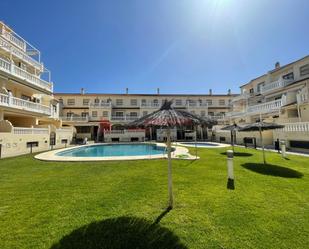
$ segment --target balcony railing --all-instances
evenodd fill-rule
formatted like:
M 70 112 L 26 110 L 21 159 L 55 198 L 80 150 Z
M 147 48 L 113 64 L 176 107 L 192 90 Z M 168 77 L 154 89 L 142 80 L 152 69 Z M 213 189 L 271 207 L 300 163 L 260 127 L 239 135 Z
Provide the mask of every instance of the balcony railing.
M 26 51 L 26 42 L 20 38 L 11 33 L 6 31 L 3 28 L 1 33 L 0 31 L 1 36 L 2 36 L 6 39 L 12 43 L 16 46 L 23 50 L 25 53 Z
M 112 121 L 133 121 L 138 119 L 140 117 L 138 116 L 116 116 L 112 115 L 111 118 Z
M 13 133 L 16 134 L 23 135 L 40 134 L 49 134 L 49 129 L 47 128 L 31 128 L 17 127 L 13 127 Z
M 4 106 L 14 108 L 21 110 L 25 110 L 27 111 L 39 113 L 49 115 L 51 115 L 51 108 L 48 106 L 47 106 L 37 103 L 29 101 L 14 97 L 9 96 L 4 94 L 0 94 L 0 106 Z
M 0 38 L 0 48 L 15 56 L 25 62 L 33 66 L 38 69 L 38 70 L 43 71 L 43 64 L 37 61 L 28 55 L 23 51 L 13 46 L 7 41 L 1 37 Z
M 102 102 L 100 103 L 90 103 L 89 106 L 93 108 L 110 108 L 111 106 L 111 102 Z
M 276 100 L 260 104 L 252 106 L 250 106 L 247 108 L 247 112 L 250 113 L 266 113 L 274 111 L 279 111 L 282 105 L 282 100 L 280 99 L 278 100 Z
M 274 81 L 265 85 L 261 87 L 261 93 L 264 94 L 268 92 L 282 88 L 288 85 L 294 81 L 293 79 L 282 79 L 282 78 L 276 81 Z
M 0 70 L 15 76 L 32 84 L 50 92 L 54 91 L 53 90 L 53 84 L 49 82 L 45 81 L 34 75 L 24 70 L 1 58 L 0 59 Z
M 289 132 L 309 132 L 309 122 L 297 122 L 293 123 L 286 123 L 284 124 L 284 128 L 280 129 L 276 129 L 276 131 Z
M 247 99 L 249 96 L 249 94 L 247 93 L 243 93 L 237 96 L 232 98 L 231 102 L 237 102 L 238 101 Z
M 161 104 L 157 103 L 143 103 L 142 101 L 141 106 L 143 108 L 157 108 L 157 109 L 161 107 Z
M 63 116 L 59 118 L 63 121 L 70 122 L 88 122 L 89 120 L 88 116 L 83 117 L 81 116 Z

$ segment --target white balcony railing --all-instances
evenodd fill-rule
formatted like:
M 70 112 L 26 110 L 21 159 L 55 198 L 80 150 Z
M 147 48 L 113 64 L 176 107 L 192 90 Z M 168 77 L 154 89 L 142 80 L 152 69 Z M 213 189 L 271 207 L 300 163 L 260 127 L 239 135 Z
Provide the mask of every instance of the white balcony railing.
M 151 103 L 153 102 L 147 103 L 142 102 L 141 104 L 141 108 L 157 108 L 157 109 L 161 107 L 161 104 L 157 103 Z
M 282 88 L 288 85 L 294 81 L 293 79 L 282 79 L 282 78 L 276 81 L 271 82 L 261 87 L 261 93 L 264 94 L 268 92 Z
M 34 75 L 20 68 L 5 60 L 1 58 L 0 59 L 0 70 L 15 76 L 32 84 L 50 92 L 54 91 L 53 90 L 53 84 L 49 82 L 45 81 Z
M 8 32 L 3 29 L 2 28 L 2 32 L 0 32 L 1 36 L 2 36 L 6 39 L 12 43 L 16 46 L 23 50 L 25 53 L 26 51 L 26 42 L 12 33 Z
M 13 133 L 16 134 L 24 135 L 27 134 L 49 134 L 49 129 L 47 128 L 31 128 L 17 127 L 13 127 Z
M 87 116 L 82 117 L 82 116 L 63 116 L 59 118 L 63 121 L 70 122 L 87 122 L 89 121 L 89 117 Z
M 0 106 L 4 106 L 32 112 L 34 112 L 49 115 L 51 115 L 51 108 L 48 106 L 47 106 L 37 103 L 29 101 L 14 97 L 10 97 L 10 96 L 4 94 L 0 94 Z
M 129 116 L 131 115 L 125 116 L 116 116 L 112 115 L 111 117 L 111 121 L 133 121 L 138 119 L 140 117 L 138 116 Z
M 284 126 L 284 128 L 280 129 L 276 129 L 277 131 L 288 132 L 309 132 L 309 122 L 296 122 L 294 123 L 287 123 L 283 124 Z
M 23 51 L 13 46 L 5 39 L 1 37 L 0 38 L 0 48 L 11 54 L 15 56 L 21 60 L 33 66 L 42 72 L 44 68 L 43 69 L 43 64 L 37 61 L 28 55 Z
M 247 93 L 243 93 L 237 96 L 232 98 L 231 101 L 232 102 L 237 102 L 238 101 L 247 99 L 249 96 L 249 94 Z
M 93 108 L 110 108 L 111 106 L 111 102 L 102 102 L 100 103 L 90 103 L 89 106 Z
M 282 100 L 280 99 L 278 100 L 276 100 L 260 104 L 251 106 L 250 105 L 247 109 L 247 113 L 266 113 L 280 110 L 280 109 L 282 105 Z

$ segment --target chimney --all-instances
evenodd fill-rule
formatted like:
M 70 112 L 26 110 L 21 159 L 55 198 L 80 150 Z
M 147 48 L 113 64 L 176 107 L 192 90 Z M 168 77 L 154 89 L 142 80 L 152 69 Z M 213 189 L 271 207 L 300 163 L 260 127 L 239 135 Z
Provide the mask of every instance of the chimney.
M 80 90 L 80 94 L 83 95 L 85 94 L 85 92 L 84 88 L 81 88 Z
M 130 93 L 129 92 L 129 89 L 127 87 L 126 89 L 126 94 Z
M 228 89 L 228 95 L 231 95 L 231 89 Z
M 160 88 L 157 88 L 157 93 L 159 96 L 160 92 Z
M 275 69 L 281 68 L 280 67 L 280 62 L 276 62 L 275 65 Z
M 209 89 L 209 95 L 212 95 L 212 89 Z

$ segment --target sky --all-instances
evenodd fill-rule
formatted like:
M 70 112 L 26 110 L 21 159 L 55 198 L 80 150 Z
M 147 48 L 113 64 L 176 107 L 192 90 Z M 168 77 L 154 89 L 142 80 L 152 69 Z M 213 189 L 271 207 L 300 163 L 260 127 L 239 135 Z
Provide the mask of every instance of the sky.
M 79 92 L 82 87 L 89 93 L 124 93 L 127 87 L 130 93 L 155 93 L 158 87 L 161 93 L 208 93 L 210 88 L 215 93 L 227 93 L 229 88 L 235 93 L 239 93 L 239 86 L 248 82 L 274 68 L 275 62 L 279 61 L 282 65 L 309 55 L 309 0 L 156 0 L 90 0 L 86 1 L 70 0 L 55 0 L 51 1 L 37 0 L 1 0 L 1 19 L 20 35 L 39 49 L 45 66 L 51 71 L 55 92 Z

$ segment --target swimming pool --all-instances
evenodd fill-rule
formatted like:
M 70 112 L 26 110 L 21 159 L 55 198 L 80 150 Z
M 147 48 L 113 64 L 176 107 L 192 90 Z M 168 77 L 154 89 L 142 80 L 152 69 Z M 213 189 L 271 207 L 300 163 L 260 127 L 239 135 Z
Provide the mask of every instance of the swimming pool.
M 74 147 L 55 150 L 53 150 L 41 153 L 35 156 L 36 159 L 47 161 L 68 161 L 72 162 L 93 161 L 126 160 L 154 159 L 167 158 L 166 145 L 162 143 L 109 143 L 105 144 L 101 144 L 83 145 Z M 191 160 L 195 160 L 197 157 L 190 155 L 188 149 L 184 147 L 178 146 L 173 146 L 172 151 L 172 158 Z
M 218 143 L 212 142 L 195 142 L 197 143 L 193 142 L 181 142 L 176 144 L 181 145 L 189 147 L 193 147 L 197 146 L 195 147 L 208 148 L 214 148 L 227 147 L 231 145 Z
M 56 156 L 75 157 L 102 157 L 123 156 L 130 156 L 153 155 L 159 155 L 165 153 L 165 147 L 161 146 L 157 146 L 156 144 L 100 144 L 98 145 L 92 145 L 75 148 L 63 151 L 56 153 Z

